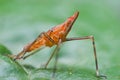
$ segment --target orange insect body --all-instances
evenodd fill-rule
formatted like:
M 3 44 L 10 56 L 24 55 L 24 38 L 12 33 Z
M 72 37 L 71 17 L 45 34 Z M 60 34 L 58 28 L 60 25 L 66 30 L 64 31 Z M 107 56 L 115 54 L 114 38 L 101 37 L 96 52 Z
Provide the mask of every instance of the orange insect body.
M 77 12 L 72 16 L 70 17 L 63 23 L 54 27 L 46 32 L 41 33 L 37 38 L 37 39 L 30 44 L 25 47 L 19 54 L 14 56 L 14 55 L 10 57 L 14 57 L 14 60 L 23 58 L 24 59 L 25 59 L 30 56 L 34 54 L 32 53 L 25 56 L 24 55 L 28 52 L 30 52 L 37 49 L 43 47 L 41 46 L 45 46 L 52 47 L 53 45 L 57 45 L 54 51 L 50 57 L 48 61 L 45 65 L 45 68 L 47 68 L 47 66 L 52 58 L 54 54 L 57 54 L 57 51 L 58 53 L 60 43 L 67 41 L 79 40 L 83 40 L 90 39 L 92 42 L 94 54 L 95 61 L 96 67 L 96 76 L 99 77 L 105 77 L 106 79 L 106 76 L 102 75 L 99 74 L 98 64 L 97 59 L 96 50 L 94 38 L 93 36 L 89 36 L 74 38 L 66 38 L 67 35 L 71 29 L 73 24 L 77 18 L 79 14 L 79 12 Z M 56 58 L 54 69 L 53 73 L 54 72 L 55 74 L 57 59 L 58 55 L 57 55 L 56 56 L 55 60 Z
M 66 39 L 66 37 L 69 32 L 70 31 L 73 24 L 78 16 L 79 12 L 76 12 L 73 16 L 69 17 L 65 22 L 59 25 L 54 27 L 50 30 L 49 30 L 46 32 L 42 34 L 32 43 L 25 48 L 27 48 L 25 52 L 29 52 L 38 48 L 43 47 L 41 46 L 46 46 L 50 47 L 56 44 L 58 44 L 59 40 L 61 39 L 63 43 Z

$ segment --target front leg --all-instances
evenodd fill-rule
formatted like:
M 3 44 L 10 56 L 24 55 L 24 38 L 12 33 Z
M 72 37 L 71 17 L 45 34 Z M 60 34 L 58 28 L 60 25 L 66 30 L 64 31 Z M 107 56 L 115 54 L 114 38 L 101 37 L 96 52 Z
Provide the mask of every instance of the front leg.
M 22 51 L 13 58 L 15 59 L 13 60 L 20 59 L 24 58 L 24 56 L 26 53 L 28 49 L 31 45 L 32 44 L 28 44 L 28 45 L 24 47 Z
M 26 52 L 23 51 L 19 53 L 19 54 L 14 56 L 14 60 L 21 59 L 23 58 Z
M 17 55 L 14 57 L 14 60 L 23 58 L 24 59 L 30 56 L 29 54 L 29 56 L 25 56 L 25 57 L 23 56 L 27 53 L 25 52 L 30 52 L 29 49 L 32 45 L 33 47 L 33 44 L 39 40 L 42 36 L 43 34 L 44 36 L 44 32 L 42 32 L 33 42 L 24 47 L 22 51 Z M 34 50 L 34 49 L 33 48 L 33 50 Z

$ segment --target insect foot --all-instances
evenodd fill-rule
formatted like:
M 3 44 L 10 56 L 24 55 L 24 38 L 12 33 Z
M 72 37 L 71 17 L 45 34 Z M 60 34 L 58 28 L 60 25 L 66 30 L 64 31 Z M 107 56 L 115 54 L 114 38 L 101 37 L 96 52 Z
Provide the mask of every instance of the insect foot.
M 107 76 L 105 75 L 97 75 L 98 78 L 102 78 L 107 79 Z
M 13 59 L 15 61 L 18 59 L 23 59 L 23 56 L 16 55 Z

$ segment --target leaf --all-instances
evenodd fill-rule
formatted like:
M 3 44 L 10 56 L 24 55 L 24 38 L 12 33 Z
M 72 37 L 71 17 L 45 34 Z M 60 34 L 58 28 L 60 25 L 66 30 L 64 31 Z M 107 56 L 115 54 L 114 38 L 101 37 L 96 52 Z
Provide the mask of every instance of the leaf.
M 11 54 L 10 50 L 9 50 L 4 46 L 1 44 L 0 45 L 0 80 L 6 80 L 10 79 L 11 80 L 28 80 L 28 74 L 27 73 L 21 65 L 17 62 L 10 58 L 5 55 L 10 54 Z
M 0 44 L 0 54 L 11 54 L 11 51 L 7 49 L 4 45 Z
M 74 68 L 72 67 L 71 69 L 67 68 L 61 69 L 57 69 L 57 70 L 54 77 L 55 79 L 56 80 L 82 80 L 80 79 L 85 80 L 90 80 L 88 79 L 95 80 L 100 78 L 97 78 L 92 70 L 82 69 L 78 68 Z M 47 69 L 39 69 L 35 70 L 31 73 L 32 75 L 31 74 L 31 79 L 34 80 L 38 79 L 39 80 L 39 79 L 42 80 L 40 79 L 47 80 L 54 78 L 52 77 L 53 73 L 53 69 L 49 68 Z

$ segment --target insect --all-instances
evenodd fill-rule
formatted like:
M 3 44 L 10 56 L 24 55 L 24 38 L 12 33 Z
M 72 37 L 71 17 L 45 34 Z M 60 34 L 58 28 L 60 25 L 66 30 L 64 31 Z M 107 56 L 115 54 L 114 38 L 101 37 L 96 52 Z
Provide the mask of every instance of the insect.
M 67 41 L 82 40 L 90 39 L 92 42 L 93 49 L 94 53 L 95 62 L 96 70 L 96 76 L 100 77 L 103 75 L 100 75 L 98 67 L 98 64 L 96 52 L 95 41 L 93 36 L 89 36 L 74 38 L 66 38 L 67 34 L 69 33 L 71 29 L 79 14 L 79 12 L 76 12 L 63 23 L 54 27 L 46 32 L 42 32 L 33 42 L 24 47 L 22 51 L 17 55 L 14 57 L 14 60 L 23 58 L 24 59 L 30 56 L 31 54 L 32 56 L 32 53 L 28 55 L 26 55 L 27 53 L 41 48 L 44 46 L 47 47 L 51 47 L 55 45 L 56 45 L 56 48 L 55 49 L 48 60 L 45 66 L 46 69 L 47 67 L 47 66 L 52 58 L 53 56 L 54 55 L 57 54 L 59 50 L 61 44 Z M 57 59 L 57 55 L 56 55 L 56 60 L 55 65 L 56 67 Z

